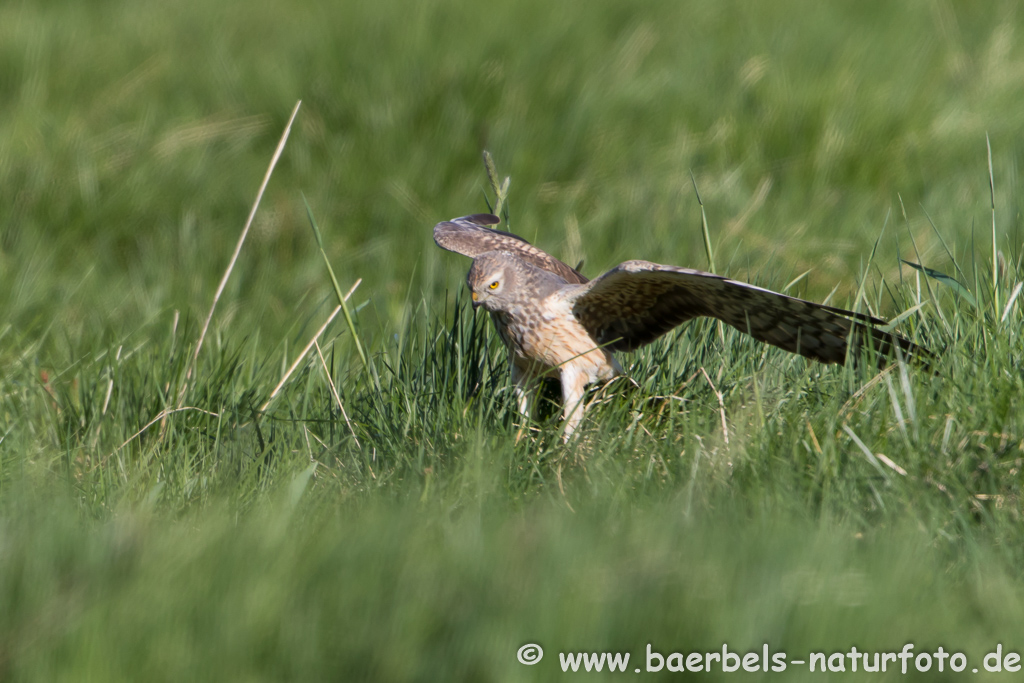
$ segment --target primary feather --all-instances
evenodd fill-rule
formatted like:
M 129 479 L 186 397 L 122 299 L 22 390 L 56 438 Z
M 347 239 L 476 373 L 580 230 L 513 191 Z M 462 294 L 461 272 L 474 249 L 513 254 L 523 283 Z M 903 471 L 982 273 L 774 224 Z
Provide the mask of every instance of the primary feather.
M 904 338 L 876 329 L 885 321 L 867 315 L 804 300 L 706 272 L 636 260 L 625 262 L 577 290 L 573 313 L 596 342 L 615 350 L 631 351 L 650 342 L 692 317 L 705 316 L 716 318 L 762 342 L 826 363 L 845 363 L 849 343 L 857 352 L 869 335 L 876 351 L 887 355 L 895 342 L 906 353 L 923 355 L 923 350 Z

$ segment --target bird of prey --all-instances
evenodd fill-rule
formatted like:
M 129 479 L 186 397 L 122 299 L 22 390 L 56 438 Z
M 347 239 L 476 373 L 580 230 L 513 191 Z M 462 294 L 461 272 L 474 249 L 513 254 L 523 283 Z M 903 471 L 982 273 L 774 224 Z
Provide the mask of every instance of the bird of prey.
M 928 353 L 908 340 L 873 327 L 886 322 L 872 316 L 806 301 L 711 273 L 639 260 L 626 261 L 593 280 L 515 235 L 491 228 L 501 220 L 491 214 L 476 214 L 438 223 L 432 232 L 437 246 L 473 258 L 467 280 L 474 306 L 489 310 L 496 329 L 508 350 L 513 384 L 517 393 L 520 412 L 528 417 L 535 384 L 544 377 L 557 377 L 561 382 L 564 426 L 563 437 L 567 442 L 582 418 L 585 387 L 623 373 L 613 351 L 631 351 L 649 343 L 685 321 L 700 316 L 714 317 L 760 341 L 821 362 L 843 364 L 849 354 L 854 357 L 869 336 L 874 349 L 884 356 L 896 345 L 907 354 L 923 356 Z

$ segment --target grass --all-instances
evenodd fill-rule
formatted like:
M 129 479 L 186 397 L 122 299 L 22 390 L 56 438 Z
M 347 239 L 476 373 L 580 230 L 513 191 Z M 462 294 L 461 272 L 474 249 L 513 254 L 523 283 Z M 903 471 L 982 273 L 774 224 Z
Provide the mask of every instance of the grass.
M 470 3 L 129 4 L 7 3 L 0 14 L 0 160 L 0 678 L 15 680 L 228 679 L 503 680 L 559 678 L 560 651 L 683 651 L 782 649 L 794 653 L 902 649 L 964 651 L 974 667 L 998 644 L 1020 653 L 1024 394 L 1017 132 L 1024 56 L 1013 37 L 1023 21 L 1013 9 L 856 3 L 592 3 L 585 9 L 530 1 L 480 10 Z M 595 391 L 579 440 L 562 445 L 553 400 L 520 441 L 504 353 L 486 318 L 473 315 L 460 284 L 469 262 L 433 247 L 428 231 L 436 220 L 483 210 L 497 199 L 479 156 L 491 150 L 511 228 L 592 276 L 630 257 L 709 268 L 779 290 L 899 319 L 897 330 L 938 353 L 932 372 L 898 364 L 883 372 L 815 365 L 701 320 L 622 360 L 630 377 Z M 297 99 L 304 102 L 194 364 L 202 325 L 278 138 Z M 546 658 L 530 669 L 514 659 L 526 642 L 542 643 Z M 341 296 L 360 279 L 342 316 L 316 335 Z

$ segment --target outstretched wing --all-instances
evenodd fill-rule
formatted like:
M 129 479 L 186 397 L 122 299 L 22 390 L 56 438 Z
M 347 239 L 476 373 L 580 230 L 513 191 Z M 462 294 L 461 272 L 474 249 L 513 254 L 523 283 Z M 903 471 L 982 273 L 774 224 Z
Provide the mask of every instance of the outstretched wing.
M 864 343 L 865 335 L 870 335 L 874 348 L 884 354 L 890 353 L 894 342 L 906 353 L 927 356 L 928 352 L 905 339 L 872 327 L 886 322 L 870 316 L 806 301 L 706 272 L 636 260 L 625 262 L 579 289 L 573 308 L 574 315 L 597 342 L 615 350 L 632 350 L 651 342 L 686 320 L 699 316 L 715 317 L 762 342 L 826 363 L 845 363 L 848 342 L 856 349 Z
M 576 270 L 534 246 L 517 235 L 487 227 L 500 223 L 499 217 L 489 214 L 476 214 L 439 223 L 434 227 L 433 234 L 436 244 L 444 249 L 474 258 L 484 253 L 492 251 L 507 251 L 535 266 L 553 273 L 561 277 L 570 284 L 585 284 L 589 280 Z

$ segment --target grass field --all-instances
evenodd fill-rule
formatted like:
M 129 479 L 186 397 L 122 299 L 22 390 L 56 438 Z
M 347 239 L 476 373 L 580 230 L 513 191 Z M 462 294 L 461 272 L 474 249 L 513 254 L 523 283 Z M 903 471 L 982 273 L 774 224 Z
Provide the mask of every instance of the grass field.
M 1011 678 L 982 666 L 989 651 L 1023 652 L 1024 312 L 1019 164 L 1024 160 L 1024 20 L 1014 4 L 842 2 L 519 2 L 485 7 L 473 2 L 13 2 L 0 6 L 0 680 L 537 680 L 687 675 L 645 672 L 647 645 L 657 652 L 787 652 L 790 662 L 818 652 L 964 652 L 964 673 L 890 669 L 850 680 Z M 480 158 L 486 148 L 509 183 L 509 228 L 592 276 L 632 257 L 707 269 L 698 188 L 718 273 L 898 320 L 897 330 L 938 353 L 932 371 L 898 365 L 883 371 L 817 366 L 701 320 L 622 360 L 631 378 L 596 391 L 579 439 L 563 446 L 556 418 L 543 416 L 521 441 L 501 341 L 464 298 L 466 259 L 435 248 L 429 231 L 436 221 L 485 210 L 495 197 Z M 303 104 L 193 366 L 200 331 L 280 135 L 297 100 Z M 560 652 L 630 652 L 628 672 L 562 674 Z M 793 663 L 785 672 L 727 673 L 718 664 L 705 678 L 817 679 L 827 675 Z M 342 314 L 315 336 L 338 302 L 324 254 L 344 292 L 361 279 Z M 516 651 L 529 642 L 544 646 L 542 662 L 520 665 Z M 926 277 L 901 258 L 954 278 Z M 323 235 L 321 255 L 305 202 Z

